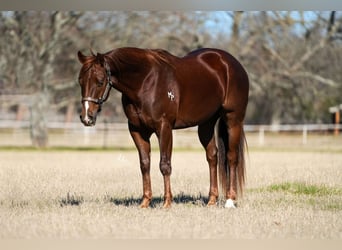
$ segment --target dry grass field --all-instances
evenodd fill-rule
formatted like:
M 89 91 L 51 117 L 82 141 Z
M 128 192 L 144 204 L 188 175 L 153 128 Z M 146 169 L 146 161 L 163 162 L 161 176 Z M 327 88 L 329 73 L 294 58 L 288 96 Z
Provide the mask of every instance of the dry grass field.
M 158 151 L 152 151 L 152 186 L 155 195 L 150 209 L 138 209 L 142 189 L 142 185 L 136 150 L 88 150 L 47 150 L 43 151 L 27 150 L 0 150 L 0 239 L 75 239 L 94 238 L 98 239 L 111 238 L 184 238 L 283 239 L 342 239 L 342 151 L 321 150 L 317 147 L 305 150 L 286 150 L 252 147 L 249 152 L 247 172 L 247 185 L 244 195 L 239 201 L 238 208 L 234 210 L 223 209 L 222 201 L 217 207 L 209 208 L 205 206 L 209 185 L 209 175 L 204 152 L 199 149 L 189 151 L 176 149 L 173 154 L 173 163 L 172 186 L 174 197 L 173 208 L 166 210 L 161 208 L 163 190 L 162 177 L 158 168 Z

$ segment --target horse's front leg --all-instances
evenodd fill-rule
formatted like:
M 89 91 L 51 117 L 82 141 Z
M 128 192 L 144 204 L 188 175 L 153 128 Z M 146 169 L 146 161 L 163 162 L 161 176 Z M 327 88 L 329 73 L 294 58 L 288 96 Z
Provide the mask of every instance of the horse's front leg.
M 142 201 L 140 205 L 141 208 L 147 208 L 149 205 L 151 201 L 152 197 L 152 192 L 150 174 L 150 153 L 151 149 L 150 144 L 150 137 L 152 133 L 146 131 L 142 131 L 138 129 L 131 125 L 129 125 L 129 130 L 132 137 L 134 141 L 139 153 L 140 167 L 142 175 L 143 187 L 143 197 Z
M 164 180 L 164 202 L 163 207 L 168 209 L 171 205 L 172 200 L 172 196 L 170 178 L 172 170 L 171 164 L 172 144 L 172 128 L 170 124 L 166 122 L 165 122 L 163 123 L 162 123 L 160 128 L 157 132 L 157 136 L 159 141 L 160 151 L 160 170 L 163 176 Z

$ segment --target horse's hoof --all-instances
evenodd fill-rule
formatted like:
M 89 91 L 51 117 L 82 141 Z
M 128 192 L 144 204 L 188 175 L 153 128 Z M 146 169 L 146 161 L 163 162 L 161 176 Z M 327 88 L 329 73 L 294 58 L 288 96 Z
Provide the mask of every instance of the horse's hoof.
M 147 199 L 144 198 L 139 207 L 142 208 L 148 208 L 150 203 L 150 201 L 151 200 Z
M 209 198 L 209 200 L 207 204 L 207 207 L 212 207 L 217 205 L 216 197 L 214 198 Z
M 171 202 L 166 202 L 168 201 L 164 202 L 163 207 L 163 209 L 167 209 L 171 208 Z
M 225 208 L 230 208 L 235 209 L 236 207 L 235 202 L 231 199 L 227 199 L 225 204 Z

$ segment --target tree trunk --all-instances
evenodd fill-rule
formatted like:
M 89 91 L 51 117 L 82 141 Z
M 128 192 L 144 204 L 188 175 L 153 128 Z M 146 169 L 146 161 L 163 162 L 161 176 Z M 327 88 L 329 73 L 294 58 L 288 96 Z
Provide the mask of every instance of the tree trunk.
M 43 91 L 33 96 L 34 99 L 31 106 L 30 132 L 32 143 L 34 147 L 41 148 L 46 148 L 48 145 L 48 133 L 46 119 L 49 101 L 49 96 L 47 91 Z
M 65 122 L 67 123 L 72 122 L 72 121 L 74 117 L 75 110 L 75 106 L 74 102 L 70 101 L 68 105 L 67 104 L 67 108 L 65 116 Z

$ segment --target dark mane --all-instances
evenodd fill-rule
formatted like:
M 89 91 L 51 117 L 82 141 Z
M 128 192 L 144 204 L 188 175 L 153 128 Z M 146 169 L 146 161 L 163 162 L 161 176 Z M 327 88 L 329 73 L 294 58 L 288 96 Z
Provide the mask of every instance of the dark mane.
M 116 73 L 119 75 L 123 68 L 129 68 L 133 69 L 137 67 L 141 64 L 141 58 L 135 55 L 138 50 L 134 48 L 120 48 L 108 52 L 104 54 L 104 60 L 113 67 L 110 68 Z
M 168 52 L 164 50 L 160 49 L 142 49 L 138 48 L 124 47 L 107 52 L 104 56 L 105 60 L 109 63 L 113 65 L 118 74 L 123 66 L 135 67 L 137 66 L 141 67 L 142 60 L 146 65 L 152 63 L 156 63 L 160 65 L 167 65 L 173 67 L 174 56 Z
M 160 64 L 165 64 L 173 67 L 174 66 L 173 63 L 176 57 L 167 51 L 162 49 L 156 49 L 152 50 L 153 49 L 147 51 L 154 57 L 154 59 Z

